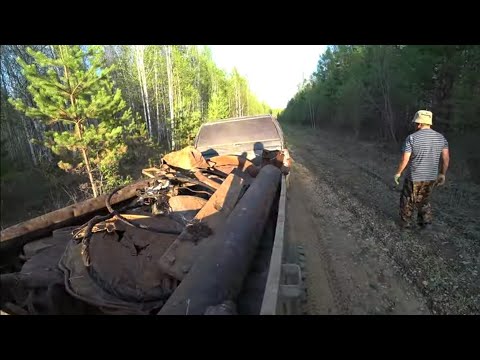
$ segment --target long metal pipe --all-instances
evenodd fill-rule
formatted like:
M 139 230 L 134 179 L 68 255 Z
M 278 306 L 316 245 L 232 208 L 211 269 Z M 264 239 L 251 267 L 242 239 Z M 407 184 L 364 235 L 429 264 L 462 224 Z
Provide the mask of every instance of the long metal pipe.
M 160 311 L 158 315 L 203 315 L 209 306 L 215 306 L 229 300 L 235 301 L 239 293 L 250 266 L 277 193 L 278 188 L 281 177 L 281 170 L 271 165 L 267 165 L 261 169 L 255 180 L 239 201 L 223 226 L 204 248 L 190 271 L 177 288 Z

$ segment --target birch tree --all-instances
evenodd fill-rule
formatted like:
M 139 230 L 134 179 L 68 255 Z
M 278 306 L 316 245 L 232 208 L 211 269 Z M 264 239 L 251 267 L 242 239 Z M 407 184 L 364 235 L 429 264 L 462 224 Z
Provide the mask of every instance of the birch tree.
M 144 58 L 145 56 L 145 45 L 134 45 L 135 62 L 137 68 L 140 90 L 143 102 L 144 113 L 145 119 L 147 126 L 149 137 L 152 137 L 152 128 L 150 112 L 150 106 L 148 92 L 147 81 Z

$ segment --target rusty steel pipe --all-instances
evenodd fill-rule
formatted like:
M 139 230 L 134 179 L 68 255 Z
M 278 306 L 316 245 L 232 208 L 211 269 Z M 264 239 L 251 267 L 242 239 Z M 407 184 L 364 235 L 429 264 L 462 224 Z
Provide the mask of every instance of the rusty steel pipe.
M 158 313 L 160 315 L 203 315 L 209 306 L 214 306 L 229 300 L 235 301 L 241 289 L 244 279 L 247 274 L 276 196 L 281 177 L 281 170 L 271 165 L 267 165 L 261 169 L 255 180 L 237 204 L 224 224 L 205 246 L 188 274 Z

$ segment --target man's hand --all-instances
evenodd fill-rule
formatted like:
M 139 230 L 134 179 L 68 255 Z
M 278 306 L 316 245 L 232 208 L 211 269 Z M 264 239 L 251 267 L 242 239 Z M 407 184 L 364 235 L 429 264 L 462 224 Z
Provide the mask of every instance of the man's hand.
M 407 166 L 409 162 L 411 156 L 411 152 L 404 152 L 400 163 L 397 169 L 396 173 L 394 177 L 394 180 L 397 186 L 399 185 L 399 179 L 402 173 Z
M 438 186 L 443 186 L 445 183 L 445 175 L 441 174 L 440 174 L 437 179 L 436 184 Z
M 395 174 L 394 179 L 396 185 L 398 186 L 399 184 L 399 180 L 401 176 L 401 174 Z

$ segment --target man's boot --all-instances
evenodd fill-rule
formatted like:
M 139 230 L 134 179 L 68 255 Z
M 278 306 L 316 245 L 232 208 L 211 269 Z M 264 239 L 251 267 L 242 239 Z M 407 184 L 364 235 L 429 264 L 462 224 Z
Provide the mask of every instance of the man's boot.
M 419 225 L 422 231 L 428 232 L 432 231 L 432 224 L 430 223 L 423 223 L 419 224 Z
M 400 220 L 399 225 L 402 230 L 407 230 L 412 228 L 412 227 L 411 223 L 403 220 Z

